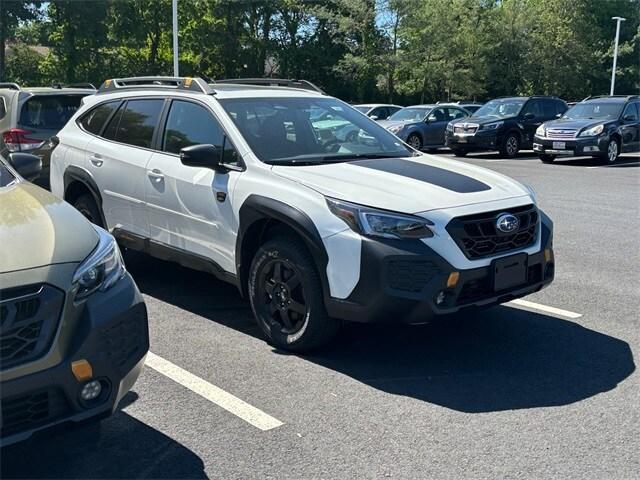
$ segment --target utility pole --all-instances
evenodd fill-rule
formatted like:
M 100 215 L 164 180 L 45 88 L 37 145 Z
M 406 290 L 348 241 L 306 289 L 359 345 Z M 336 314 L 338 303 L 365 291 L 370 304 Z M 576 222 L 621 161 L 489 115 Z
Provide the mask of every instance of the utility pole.
M 179 55 L 178 48 L 178 9 L 177 0 L 172 0 L 173 31 L 173 73 L 175 77 L 179 77 L 179 66 L 178 59 Z
M 612 20 L 616 20 L 617 24 L 616 25 L 616 29 L 615 44 L 613 58 L 613 63 L 610 92 L 610 95 L 614 95 L 615 82 L 615 78 L 617 65 L 617 60 L 619 39 L 620 27 L 621 22 L 627 20 L 622 17 L 612 17 Z

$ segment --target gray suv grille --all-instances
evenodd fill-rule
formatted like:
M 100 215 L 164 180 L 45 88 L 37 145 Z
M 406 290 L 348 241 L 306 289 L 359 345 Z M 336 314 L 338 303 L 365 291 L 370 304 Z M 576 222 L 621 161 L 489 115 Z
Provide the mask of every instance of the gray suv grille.
M 0 290 L 0 369 L 2 370 L 37 359 L 47 351 L 55 334 L 64 302 L 64 293 L 50 285 L 41 284 L 24 287 Z

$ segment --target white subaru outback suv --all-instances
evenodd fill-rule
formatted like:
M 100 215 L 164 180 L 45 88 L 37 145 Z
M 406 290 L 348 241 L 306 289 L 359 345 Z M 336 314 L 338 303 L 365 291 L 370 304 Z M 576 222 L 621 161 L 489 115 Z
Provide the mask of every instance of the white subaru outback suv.
M 208 272 L 235 285 L 249 298 L 257 322 L 273 345 L 298 352 L 329 342 L 342 320 L 422 323 L 439 314 L 502 303 L 538 291 L 553 280 L 552 221 L 537 207 L 533 190 L 494 171 L 417 152 L 357 110 L 301 81 L 265 81 L 207 83 L 199 78 L 141 77 L 106 81 L 95 96 L 85 98 L 84 104 L 59 134 L 59 144 L 52 154 L 51 191 L 73 204 L 92 221 L 110 230 L 123 246 Z M 346 127 L 363 131 L 348 140 L 335 133 Z

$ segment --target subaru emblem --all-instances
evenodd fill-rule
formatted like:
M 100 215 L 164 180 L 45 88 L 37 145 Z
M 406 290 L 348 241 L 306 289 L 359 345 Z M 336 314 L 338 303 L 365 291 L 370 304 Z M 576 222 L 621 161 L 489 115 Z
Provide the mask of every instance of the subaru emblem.
M 500 232 L 505 233 L 512 233 L 518 230 L 520 224 L 519 219 L 515 216 L 511 214 L 506 213 L 499 216 L 496 222 L 496 227 Z

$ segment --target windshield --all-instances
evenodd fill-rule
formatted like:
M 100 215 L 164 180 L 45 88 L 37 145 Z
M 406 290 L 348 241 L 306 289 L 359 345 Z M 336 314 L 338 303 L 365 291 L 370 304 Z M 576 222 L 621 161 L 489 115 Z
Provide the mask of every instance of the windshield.
M 365 114 L 370 110 L 370 107 L 364 106 L 356 106 L 353 108 L 355 108 L 359 111 Z
M 473 114 L 475 117 L 486 116 L 493 116 L 499 118 L 504 118 L 518 115 L 522 107 L 526 101 L 526 99 L 517 99 L 503 99 L 490 101 L 481 107 Z
M 572 119 L 613 119 L 618 118 L 622 109 L 625 104 L 619 103 L 602 103 L 588 102 L 577 104 L 571 108 L 564 114 L 563 118 Z
M 257 157 L 264 163 L 298 165 L 337 162 L 360 158 L 379 158 L 409 156 L 413 154 L 400 140 L 373 121 L 359 114 L 355 109 L 336 99 L 299 97 L 301 98 L 251 98 L 221 99 L 220 103 L 229 115 Z
M 0 188 L 5 187 L 13 183 L 17 179 L 6 167 L 3 162 L 4 160 L 0 156 Z
M 388 118 L 389 121 L 414 121 L 419 122 L 425 119 L 432 108 L 414 107 L 407 107 L 399 110 Z

